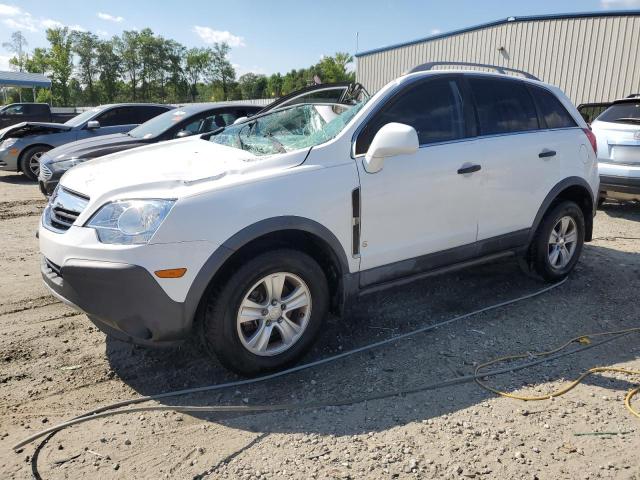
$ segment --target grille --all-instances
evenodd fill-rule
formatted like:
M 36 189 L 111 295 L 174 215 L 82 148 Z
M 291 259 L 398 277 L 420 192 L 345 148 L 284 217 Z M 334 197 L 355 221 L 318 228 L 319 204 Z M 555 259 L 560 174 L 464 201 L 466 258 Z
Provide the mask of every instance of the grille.
M 63 188 L 57 188 L 53 195 L 45 212 L 45 225 L 58 232 L 67 230 L 73 225 L 77 218 L 87 205 L 89 200 L 88 198 L 82 195 Z
M 43 180 L 47 180 L 51 178 L 52 174 L 51 170 L 45 165 L 44 166 L 41 162 L 40 169 L 40 178 Z

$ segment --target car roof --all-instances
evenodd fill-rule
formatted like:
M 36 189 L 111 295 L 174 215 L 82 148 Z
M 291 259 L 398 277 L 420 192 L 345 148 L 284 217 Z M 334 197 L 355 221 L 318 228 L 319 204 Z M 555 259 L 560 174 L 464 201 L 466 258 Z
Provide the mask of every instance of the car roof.
M 612 104 L 636 103 L 640 103 L 640 96 L 637 96 L 633 95 L 635 96 L 631 96 L 624 98 L 615 100 Z
M 175 106 L 166 104 L 152 103 L 125 102 L 127 103 L 121 103 L 107 104 L 99 105 L 95 107 L 91 107 L 89 108 L 102 109 L 111 108 L 115 107 L 134 106 L 144 106 L 149 107 L 147 106 L 161 107 L 169 109 L 175 108 Z
M 195 103 L 179 104 L 176 108 L 183 110 L 190 114 L 194 113 L 198 113 L 204 111 L 226 108 L 230 107 L 255 109 L 257 110 L 262 108 L 261 106 L 249 103 L 221 102 L 203 102 L 201 103 Z

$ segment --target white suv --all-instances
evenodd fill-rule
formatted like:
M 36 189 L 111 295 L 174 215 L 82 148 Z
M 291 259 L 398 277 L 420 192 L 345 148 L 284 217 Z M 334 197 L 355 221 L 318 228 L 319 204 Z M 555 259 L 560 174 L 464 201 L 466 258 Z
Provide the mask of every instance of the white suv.
M 251 375 L 289 365 L 308 350 L 329 310 L 341 314 L 347 303 L 362 294 L 432 274 L 516 254 L 525 267 L 551 282 L 565 277 L 577 263 L 584 241 L 590 241 L 598 181 L 595 138 L 571 102 L 557 88 L 533 80 L 476 71 L 441 71 L 419 68 L 385 86 L 373 97 L 349 107 L 342 104 L 306 104 L 283 107 L 224 129 L 219 134 L 178 140 L 118 153 L 75 167 L 65 174 L 43 215 L 39 231 L 43 279 L 55 296 L 83 311 L 106 333 L 144 344 L 169 344 L 197 334 L 208 351 L 234 371 Z
M 632 95 L 624 99 L 617 100 L 600 115 L 596 119 L 592 124 L 592 129 L 598 141 L 598 153 L 600 180 L 600 197 L 603 199 L 607 197 L 623 200 L 630 199 L 640 199 L 640 95 Z

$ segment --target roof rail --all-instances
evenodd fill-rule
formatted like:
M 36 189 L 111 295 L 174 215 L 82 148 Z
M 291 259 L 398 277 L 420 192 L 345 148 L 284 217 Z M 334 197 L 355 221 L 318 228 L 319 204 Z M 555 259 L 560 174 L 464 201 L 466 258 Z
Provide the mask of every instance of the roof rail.
M 626 97 L 626 98 L 631 99 L 636 98 L 640 98 L 640 93 L 634 93 L 636 94 L 631 94 Z
M 434 62 L 428 62 L 415 67 L 406 73 L 413 73 L 433 70 L 434 67 L 438 66 L 449 65 L 475 67 L 480 67 L 494 70 L 502 74 L 506 74 L 506 72 L 512 72 L 522 74 L 525 78 L 539 81 L 539 78 L 527 72 L 511 68 L 493 65 L 468 62 L 442 61 L 438 61 Z

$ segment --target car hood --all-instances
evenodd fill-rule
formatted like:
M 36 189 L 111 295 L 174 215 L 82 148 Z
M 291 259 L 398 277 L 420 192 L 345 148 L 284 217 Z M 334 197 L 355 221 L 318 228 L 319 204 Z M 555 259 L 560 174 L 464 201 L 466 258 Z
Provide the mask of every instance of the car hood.
M 54 133 L 71 130 L 72 127 L 64 124 L 44 122 L 22 122 L 0 130 L 0 140 L 8 138 L 19 138 L 31 135 L 39 135 L 51 133 Z
M 112 199 L 132 194 L 141 197 L 156 195 L 167 196 L 169 190 L 170 196 L 175 198 L 202 190 L 210 189 L 212 182 L 217 185 L 233 183 L 255 173 L 276 168 L 280 169 L 298 165 L 303 162 L 310 149 L 275 155 L 258 157 L 247 151 L 214 143 L 198 138 L 191 137 L 148 145 L 131 150 L 112 154 L 78 165 L 65 173 L 60 182 L 61 186 L 88 196 L 92 199 Z
M 106 135 L 80 140 L 65 144 L 52 150 L 47 153 L 47 160 L 52 163 L 75 158 L 86 160 L 118 151 L 125 147 L 131 148 L 149 143 L 140 139 L 132 137 L 125 133 L 115 133 L 117 134 Z

